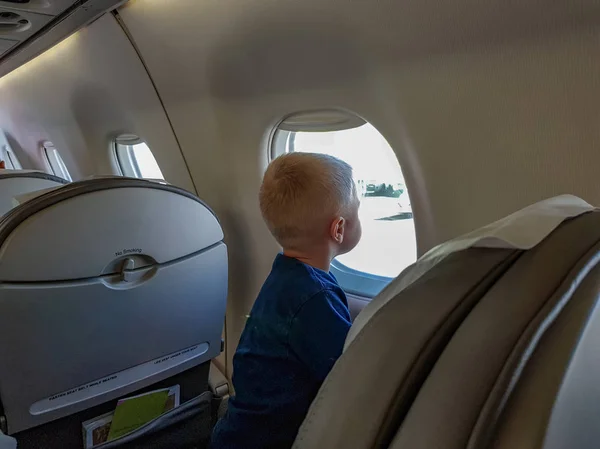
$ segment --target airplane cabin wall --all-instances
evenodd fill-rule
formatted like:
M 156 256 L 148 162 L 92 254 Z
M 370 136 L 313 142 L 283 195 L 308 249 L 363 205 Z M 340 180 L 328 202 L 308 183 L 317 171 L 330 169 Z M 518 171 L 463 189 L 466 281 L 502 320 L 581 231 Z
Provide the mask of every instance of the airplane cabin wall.
M 118 13 L 137 47 L 160 96 L 159 100 L 144 67 L 114 17 L 107 15 L 22 68 L 0 79 L 0 122 L 40 167 L 39 139 L 52 139 L 75 178 L 112 171 L 108 147 L 113 132 L 134 132 L 147 141 L 168 181 L 192 189 L 190 173 L 199 196 L 214 208 L 223 225 L 230 256 L 230 292 L 228 304 L 228 351 L 231 358 L 248 313 L 278 248 L 261 220 L 257 197 L 261 177 L 268 161 L 268 143 L 272 130 L 287 113 L 323 107 L 342 107 L 356 112 L 377 127 L 394 149 L 404 172 L 413 207 L 420 254 L 440 242 L 494 220 L 532 202 L 560 193 L 574 193 L 593 203 L 600 204 L 595 169 L 599 164 L 600 74 L 600 9 L 583 0 L 549 6 L 533 0 L 507 5 L 502 0 L 446 2 L 422 1 L 266 0 L 197 1 L 131 0 Z
M 156 158 L 167 181 L 193 191 L 194 187 L 171 127 L 150 79 L 127 36 L 111 14 L 107 14 L 28 63 L 0 79 L 0 128 L 6 131 L 24 168 L 47 170 L 41 147 L 43 141 L 50 140 L 59 151 L 74 180 L 93 175 L 118 173 L 111 149 L 112 140 L 119 134 L 124 132 L 136 134 L 146 141 Z
M 423 2 L 318 0 L 292 1 L 257 0 L 199 1 L 133 0 L 118 11 L 137 46 L 160 93 L 201 196 L 214 206 L 223 222 L 230 251 L 230 298 L 228 306 L 228 349 L 231 358 L 248 313 L 278 248 L 260 218 L 257 197 L 262 174 L 267 164 L 270 132 L 285 115 L 308 109 L 337 106 L 354 111 L 375 125 L 395 150 L 405 176 L 414 213 L 420 254 L 437 244 L 549 196 L 569 191 L 600 205 L 600 190 L 596 184 L 595 167 L 600 161 L 598 133 L 600 62 L 595 56 L 600 48 L 599 9 L 582 0 L 549 8 L 531 0 L 509 5 L 499 1 Z

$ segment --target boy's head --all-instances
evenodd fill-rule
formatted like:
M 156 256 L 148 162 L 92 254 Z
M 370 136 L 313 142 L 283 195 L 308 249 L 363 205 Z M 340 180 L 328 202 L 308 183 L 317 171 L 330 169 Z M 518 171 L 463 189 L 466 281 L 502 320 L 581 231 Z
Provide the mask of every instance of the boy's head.
M 353 180 L 351 166 L 335 157 L 313 153 L 288 153 L 273 160 L 265 173 L 259 195 L 261 212 L 269 229 L 275 238 L 285 250 L 302 251 L 322 250 L 327 248 L 332 257 L 348 252 L 356 246 L 361 236 L 361 227 L 358 215 L 359 200 Z

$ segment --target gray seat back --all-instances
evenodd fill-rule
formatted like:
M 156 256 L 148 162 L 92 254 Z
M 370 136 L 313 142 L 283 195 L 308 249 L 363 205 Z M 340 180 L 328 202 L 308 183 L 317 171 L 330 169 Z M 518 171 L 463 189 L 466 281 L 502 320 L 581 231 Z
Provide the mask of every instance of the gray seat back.
M 227 288 L 227 252 L 219 222 L 210 209 L 192 194 L 174 187 L 147 181 L 122 178 L 105 178 L 74 183 L 31 200 L 9 212 L 0 223 L 0 328 L 3 336 L 0 346 L 0 398 L 9 433 L 13 434 L 87 409 L 149 386 L 208 361 L 220 353 Z
M 472 248 L 451 255 L 378 311 L 347 348 L 321 389 L 300 431 L 294 447 L 333 447 L 415 449 L 436 447 L 445 449 L 528 448 L 598 447 L 600 432 L 594 417 L 600 413 L 600 390 L 596 387 L 600 369 L 596 349 L 600 343 L 600 319 L 596 308 L 600 290 L 600 212 L 592 212 L 567 221 L 537 246 L 527 251 Z
M 549 421 L 552 410 L 557 404 L 558 383 L 564 386 L 572 357 L 583 349 L 586 344 L 581 338 L 587 326 L 594 326 L 593 313 L 599 290 L 590 293 L 590 285 L 597 287 L 599 279 L 597 265 L 600 258 L 600 212 L 583 215 L 565 223 L 538 246 L 524 253 L 487 293 L 468 316 L 447 345 L 416 397 L 409 412 L 399 428 L 391 448 L 429 448 L 434 446 L 448 448 L 486 448 L 501 435 L 505 438 L 519 437 L 519 444 L 501 447 L 541 448 L 550 431 Z M 510 429 L 503 431 L 498 427 L 501 417 L 509 418 L 516 409 L 506 409 L 518 386 L 524 385 L 523 374 L 540 370 L 535 360 L 548 351 L 556 353 L 560 350 L 564 355 L 553 360 L 552 369 L 534 381 L 543 383 L 543 391 L 537 390 L 539 404 L 548 407 L 529 422 L 527 432 L 518 435 Z M 572 338 L 554 347 L 549 336 L 567 324 L 577 327 L 578 339 Z M 571 308 L 582 309 L 587 318 L 574 323 L 567 318 Z M 578 394 L 590 395 L 600 402 L 600 395 L 593 395 L 595 388 L 581 383 L 577 388 Z M 550 447 L 584 447 L 571 440 L 571 444 Z M 598 446 L 600 433 L 596 433 L 594 447 Z M 555 383 L 553 389 L 546 376 Z
M 50 174 L 40 172 L 21 170 L 0 170 L 0 216 L 4 215 L 16 205 L 13 202 L 15 197 L 28 193 L 44 189 L 61 186 L 68 183 L 68 181 Z

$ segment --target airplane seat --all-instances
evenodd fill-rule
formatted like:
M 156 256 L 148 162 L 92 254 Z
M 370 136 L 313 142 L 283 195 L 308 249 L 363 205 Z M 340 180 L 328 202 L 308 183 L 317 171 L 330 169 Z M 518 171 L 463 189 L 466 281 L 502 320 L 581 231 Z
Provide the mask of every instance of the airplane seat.
M 505 449 L 517 447 L 525 449 L 598 448 L 600 430 L 595 419 L 600 413 L 600 361 L 596 349 L 600 343 L 600 212 L 580 200 L 564 196 L 557 202 L 541 202 L 498 222 L 433 250 L 388 286 L 358 318 L 349 335 L 344 352 L 320 390 L 298 434 L 294 448 L 335 447 L 413 449 Z
M 0 170 L 0 217 L 16 206 L 13 201 L 15 197 L 32 192 L 55 187 L 59 187 L 69 182 L 57 176 L 37 171 L 25 170 Z
M 82 422 L 114 410 L 119 399 L 148 391 L 179 385 L 181 406 L 130 435 L 105 444 L 107 448 L 162 447 L 176 448 L 208 438 L 211 425 L 211 395 L 208 391 L 208 375 L 211 360 L 221 352 L 221 338 L 227 291 L 227 251 L 219 221 L 209 207 L 192 194 L 173 186 L 142 180 L 117 177 L 76 182 L 32 199 L 8 212 L 0 222 L 0 324 L 0 394 L 2 431 L 17 438 L 19 448 L 81 448 Z

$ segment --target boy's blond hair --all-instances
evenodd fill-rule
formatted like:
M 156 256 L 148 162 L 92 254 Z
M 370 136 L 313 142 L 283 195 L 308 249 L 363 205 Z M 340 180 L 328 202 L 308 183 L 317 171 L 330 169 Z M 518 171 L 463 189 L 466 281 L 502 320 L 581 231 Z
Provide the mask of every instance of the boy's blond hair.
M 314 153 L 288 153 L 273 160 L 266 170 L 259 196 L 261 213 L 270 231 L 284 249 L 298 249 L 316 242 L 322 237 L 326 237 L 329 231 L 328 226 L 331 220 L 337 216 L 344 215 L 354 200 L 356 195 L 351 166 L 345 162 L 332 156 Z

